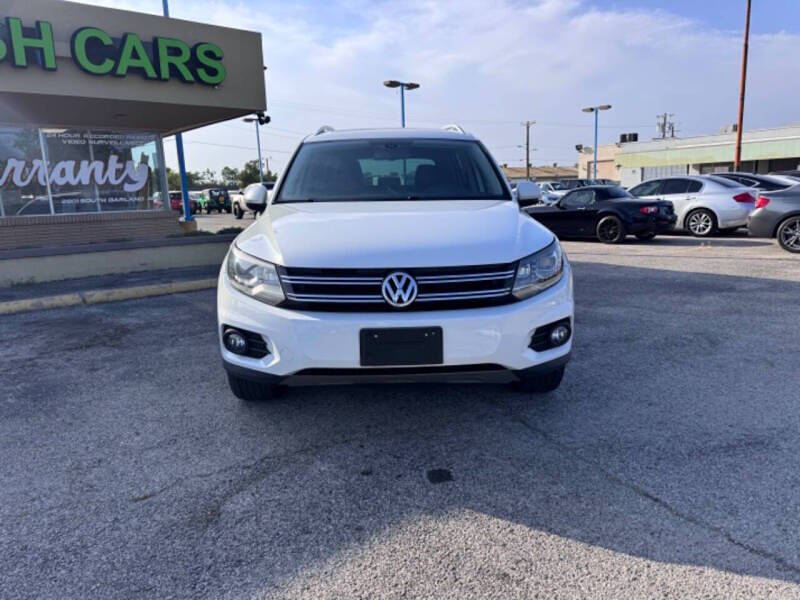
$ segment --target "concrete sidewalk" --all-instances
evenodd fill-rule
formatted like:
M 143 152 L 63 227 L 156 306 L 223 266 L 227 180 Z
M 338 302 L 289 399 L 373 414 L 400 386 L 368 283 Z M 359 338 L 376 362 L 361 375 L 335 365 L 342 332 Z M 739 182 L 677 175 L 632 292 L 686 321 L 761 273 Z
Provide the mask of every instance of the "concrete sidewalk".
M 215 287 L 220 266 L 208 266 L 183 268 L 110 275 L 0 288 L 0 314 L 10 314 L 85 304 L 94 304 L 206 289 Z

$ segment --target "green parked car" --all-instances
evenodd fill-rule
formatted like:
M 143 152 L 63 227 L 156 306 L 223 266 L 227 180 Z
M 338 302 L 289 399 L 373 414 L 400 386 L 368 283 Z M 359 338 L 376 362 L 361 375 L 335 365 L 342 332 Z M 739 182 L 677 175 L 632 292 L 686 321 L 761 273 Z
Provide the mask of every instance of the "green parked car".
M 214 209 L 220 213 L 224 212 L 231 213 L 232 208 L 230 196 L 227 190 L 218 188 L 211 188 L 200 191 L 200 199 L 197 201 L 201 211 L 205 211 L 209 215 Z

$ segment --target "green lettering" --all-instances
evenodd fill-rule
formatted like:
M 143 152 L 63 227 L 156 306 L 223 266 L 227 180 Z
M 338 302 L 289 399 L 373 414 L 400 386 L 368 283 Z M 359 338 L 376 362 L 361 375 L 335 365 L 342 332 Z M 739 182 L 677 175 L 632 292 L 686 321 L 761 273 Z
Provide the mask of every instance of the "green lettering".
M 114 60 L 107 58 L 98 63 L 92 62 L 89 57 L 87 51 L 87 42 L 90 40 L 97 40 L 105 47 L 113 46 L 113 42 L 110 36 L 102 30 L 90 27 L 86 27 L 78 30 L 73 35 L 71 41 L 71 48 L 72 56 L 79 67 L 90 74 L 99 75 L 105 75 L 111 72 L 114 67 Z
M 198 68 L 196 72 L 198 78 L 202 83 L 215 86 L 220 84 L 225 80 L 226 74 L 226 70 L 222 63 L 223 52 L 220 47 L 210 43 L 201 43 L 194 46 L 194 51 L 197 61 L 205 67 Z
M 184 81 L 188 83 L 194 83 L 194 78 L 190 70 L 185 64 L 191 59 L 191 51 L 189 45 L 180 40 L 171 38 L 162 38 L 156 37 L 154 43 L 158 59 L 158 63 L 160 79 L 166 81 L 170 79 L 173 67 L 178 76 Z
M 27 57 L 27 50 L 31 49 L 39 53 L 40 61 L 44 69 L 52 71 L 57 70 L 53 36 L 52 24 L 40 20 L 36 22 L 37 37 L 26 37 L 23 32 L 22 21 L 17 18 L 8 17 L 6 21 L 12 50 L 12 65 L 22 69 L 28 66 Z
M 157 79 L 157 75 L 140 38 L 135 34 L 125 34 L 123 37 L 119 57 L 114 75 L 120 77 L 126 77 L 130 69 L 140 69 L 147 79 Z

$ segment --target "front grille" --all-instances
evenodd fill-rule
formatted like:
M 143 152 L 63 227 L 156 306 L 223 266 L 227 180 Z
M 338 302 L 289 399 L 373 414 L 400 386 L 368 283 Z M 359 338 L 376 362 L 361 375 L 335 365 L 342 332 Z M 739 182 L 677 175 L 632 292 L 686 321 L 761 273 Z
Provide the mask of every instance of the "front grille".
M 320 269 L 279 267 L 279 273 L 287 300 L 285 305 L 311 310 L 334 311 L 370 311 L 374 312 L 435 310 L 480 307 L 502 304 L 513 301 L 512 290 L 517 263 L 489 265 L 460 267 L 370 269 Z M 410 275 L 416 280 L 418 288 L 417 298 L 409 307 L 395 308 L 384 300 L 381 289 L 384 278 L 395 271 L 401 271 Z

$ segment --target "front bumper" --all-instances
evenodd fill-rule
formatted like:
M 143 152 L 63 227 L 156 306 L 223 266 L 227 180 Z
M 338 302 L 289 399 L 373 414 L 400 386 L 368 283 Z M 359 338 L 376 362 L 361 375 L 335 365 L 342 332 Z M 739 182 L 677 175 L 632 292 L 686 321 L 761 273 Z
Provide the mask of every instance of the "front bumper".
M 420 327 L 440 326 L 443 333 L 443 363 L 434 367 L 418 367 L 419 373 L 411 373 L 407 367 L 397 367 L 387 375 L 395 382 L 402 376 L 432 374 L 436 370 L 464 367 L 462 373 L 491 370 L 522 371 L 568 357 L 571 351 L 572 338 L 562 346 L 538 352 L 528 347 L 537 328 L 565 318 L 572 319 L 574 308 L 572 277 L 570 265 L 565 261 L 565 272 L 560 282 L 551 288 L 526 300 L 505 305 L 470 309 L 415 312 L 361 313 L 298 311 L 271 306 L 253 299 L 232 288 L 223 269 L 220 274 L 217 294 L 218 334 L 222 324 L 258 333 L 266 340 L 269 354 L 260 359 L 236 355 L 225 349 L 220 339 L 220 349 L 226 368 L 245 377 L 248 372 L 262 373 L 268 379 L 301 376 L 307 371 L 337 373 L 363 381 L 362 375 L 379 375 L 388 368 L 361 367 L 359 333 L 364 328 Z

